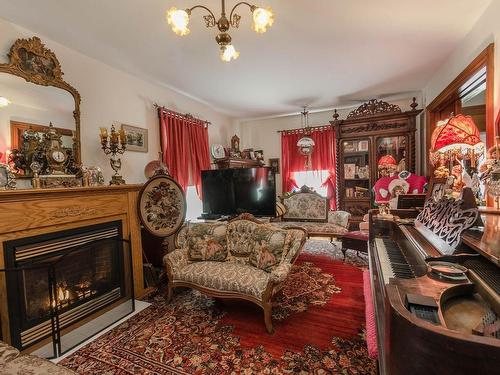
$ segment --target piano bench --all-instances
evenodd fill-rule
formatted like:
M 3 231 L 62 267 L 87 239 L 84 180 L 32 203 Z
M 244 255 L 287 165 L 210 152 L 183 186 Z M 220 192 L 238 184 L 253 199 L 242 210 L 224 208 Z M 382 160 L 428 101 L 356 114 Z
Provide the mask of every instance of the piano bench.
M 368 244 L 369 236 L 368 232 L 364 231 L 352 231 L 343 235 L 342 240 L 342 247 L 341 249 L 345 260 L 346 252 L 349 249 L 354 250 L 360 252 L 368 253 Z

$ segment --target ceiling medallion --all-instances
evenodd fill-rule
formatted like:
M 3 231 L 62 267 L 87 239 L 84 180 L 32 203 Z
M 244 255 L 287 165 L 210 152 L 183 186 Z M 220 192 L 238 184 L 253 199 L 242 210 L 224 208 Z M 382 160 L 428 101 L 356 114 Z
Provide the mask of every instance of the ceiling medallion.
M 232 44 L 232 37 L 226 32 L 231 28 L 239 28 L 241 16 L 235 12 L 236 8 L 241 5 L 245 5 L 249 7 L 253 17 L 253 30 L 258 33 L 264 33 L 274 22 L 274 16 L 271 8 L 264 8 L 255 6 L 245 2 L 240 2 L 235 5 L 230 12 L 229 19 L 226 17 L 225 6 L 225 0 L 221 0 L 222 9 L 220 18 L 217 20 L 213 12 L 205 6 L 199 5 L 183 10 L 172 7 L 167 13 L 167 20 L 173 31 L 178 35 L 183 36 L 187 35 L 191 32 L 188 27 L 191 14 L 194 9 L 201 8 L 209 13 L 203 17 L 205 22 L 205 26 L 209 28 L 217 26 L 219 33 L 215 38 L 220 47 L 221 52 L 220 55 L 221 59 L 226 62 L 237 59 L 239 54 Z

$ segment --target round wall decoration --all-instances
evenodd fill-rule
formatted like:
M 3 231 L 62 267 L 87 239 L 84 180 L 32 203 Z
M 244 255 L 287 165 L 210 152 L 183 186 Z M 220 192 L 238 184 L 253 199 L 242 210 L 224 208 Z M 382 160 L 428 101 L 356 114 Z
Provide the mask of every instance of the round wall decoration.
M 167 175 L 157 175 L 148 180 L 144 185 L 139 194 L 138 201 L 138 214 L 141 221 L 145 228 L 152 234 L 159 237 L 166 237 L 172 235 L 181 227 L 184 222 L 186 213 L 186 203 L 184 194 L 182 188 L 177 182 Z

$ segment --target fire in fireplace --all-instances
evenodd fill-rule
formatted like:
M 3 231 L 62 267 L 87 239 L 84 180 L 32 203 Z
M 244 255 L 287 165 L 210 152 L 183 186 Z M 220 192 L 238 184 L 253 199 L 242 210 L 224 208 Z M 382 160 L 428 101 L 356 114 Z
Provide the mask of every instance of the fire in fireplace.
M 125 278 L 121 220 L 77 229 L 4 242 L 5 262 L 8 268 L 18 268 L 6 274 L 9 308 L 9 323 L 12 343 L 19 348 L 24 349 L 50 336 L 52 332 L 51 320 L 51 308 L 57 308 L 59 315 L 59 324 L 61 329 L 69 326 L 119 300 L 125 295 Z

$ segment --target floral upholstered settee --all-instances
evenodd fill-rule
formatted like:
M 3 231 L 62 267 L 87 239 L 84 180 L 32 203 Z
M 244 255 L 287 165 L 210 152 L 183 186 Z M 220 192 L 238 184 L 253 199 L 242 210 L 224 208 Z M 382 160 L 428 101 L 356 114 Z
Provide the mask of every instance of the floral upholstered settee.
M 64 375 L 76 375 L 76 373 L 70 370 L 55 364 L 45 359 L 31 355 L 21 355 L 17 349 L 1 341 L 0 342 L 0 374 L 4 375 L 39 374 Z
M 214 297 L 244 299 L 259 305 L 263 309 L 266 329 L 269 333 L 273 333 L 271 298 L 281 287 L 304 244 L 306 237 L 304 229 L 282 229 L 259 222 L 252 217 L 243 215 L 227 223 L 206 223 L 186 224 L 179 233 L 176 240 L 176 250 L 163 257 L 169 279 L 167 300 L 171 300 L 173 287 L 191 287 Z
M 278 227 L 297 226 L 303 228 L 307 231 L 308 237 L 314 236 L 327 237 L 331 239 L 338 238 L 348 232 L 350 213 L 343 211 L 334 211 L 330 210 L 329 199 L 324 197 L 313 191 L 306 186 L 303 186 L 300 191 L 292 193 L 282 198 L 282 202 L 286 208 L 286 211 L 282 217 L 282 222 L 273 222 L 272 224 Z

